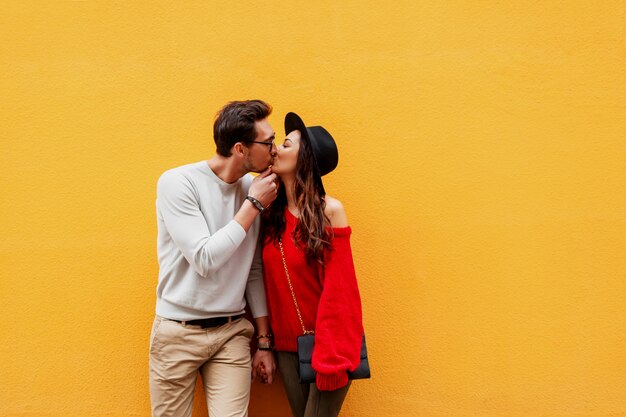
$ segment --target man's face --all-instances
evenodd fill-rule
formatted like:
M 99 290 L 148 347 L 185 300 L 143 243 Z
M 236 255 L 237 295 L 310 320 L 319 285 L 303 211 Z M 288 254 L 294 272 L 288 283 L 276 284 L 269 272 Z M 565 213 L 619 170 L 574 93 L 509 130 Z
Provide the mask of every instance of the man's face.
M 272 164 L 277 151 L 273 142 L 276 134 L 266 118 L 255 122 L 255 124 L 257 135 L 254 142 L 248 144 L 247 151 L 245 156 L 244 169 L 249 172 L 262 172 L 266 170 L 270 164 Z

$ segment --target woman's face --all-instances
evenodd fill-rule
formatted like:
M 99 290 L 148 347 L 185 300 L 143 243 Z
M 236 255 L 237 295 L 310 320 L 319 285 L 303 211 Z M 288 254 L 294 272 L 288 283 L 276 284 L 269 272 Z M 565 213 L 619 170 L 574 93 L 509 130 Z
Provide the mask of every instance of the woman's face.
M 282 145 L 278 146 L 276 156 L 271 170 L 278 175 L 286 175 L 295 174 L 297 166 L 298 154 L 300 146 L 301 134 L 299 130 L 295 130 L 288 134 Z

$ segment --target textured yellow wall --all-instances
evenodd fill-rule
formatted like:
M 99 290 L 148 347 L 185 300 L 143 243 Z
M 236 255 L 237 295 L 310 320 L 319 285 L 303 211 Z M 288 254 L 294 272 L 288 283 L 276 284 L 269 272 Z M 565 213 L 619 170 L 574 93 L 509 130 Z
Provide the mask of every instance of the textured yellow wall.
M 0 416 L 148 416 L 147 349 L 155 299 L 155 182 L 162 170 L 212 156 L 212 116 L 230 99 L 264 98 L 276 107 L 270 121 L 282 135 L 282 116 L 293 109 L 311 123 L 322 123 L 338 138 L 341 165 L 326 181 L 329 192 L 344 201 L 354 231 L 353 240 L 374 379 L 355 383 L 345 405 L 343 416 L 506 417 L 626 416 L 626 193 L 626 43 L 626 5 L 623 1 L 319 2 L 314 6 L 289 2 L 272 6 L 258 2 L 2 2 L 1 24 L 0 215 Z M 279 386 L 255 387 L 251 416 L 286 416 L 285 398 Z M 198 399 L 196 415 L 206 415 L 206 406 Z

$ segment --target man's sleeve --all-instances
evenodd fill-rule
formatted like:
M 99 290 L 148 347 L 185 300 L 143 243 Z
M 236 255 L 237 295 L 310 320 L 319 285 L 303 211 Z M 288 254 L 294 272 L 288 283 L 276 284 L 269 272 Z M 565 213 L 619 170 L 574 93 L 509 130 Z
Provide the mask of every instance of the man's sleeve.
M 262 248 L 262 244 L 259 238 L 255 252 L 248 279 L 246 290 L 246 298 L 250 307 L 250 309 L 254 318 L 263 317 L 268 315 L 263 278 Z
M 198 198 L 189 180 L 177 172 L 168 171 L 161 176 L 157 184 L 157 207 L 164 221 L 165 225 L 175 244 L 196 272 L 203 277 L 207 277 L 225 264 L 245 239 L 246 233 L 242 226 L 233 219 L 227 224 L 212 235 L 209 230 L 205 219 L 199 208 Z

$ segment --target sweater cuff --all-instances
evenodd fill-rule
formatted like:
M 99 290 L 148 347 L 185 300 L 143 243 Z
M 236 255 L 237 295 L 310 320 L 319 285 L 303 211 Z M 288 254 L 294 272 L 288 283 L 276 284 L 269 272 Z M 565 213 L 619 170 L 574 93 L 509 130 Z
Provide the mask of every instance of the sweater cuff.
M 247 233 L 243 227 L 240 223 L 233 219 L 223 228 L 225 234 L 229 237 L 232 243 L 237 247 L 243 242 L 246 237 Z
M 317 388 L 321 391 L 330 391 L 338 389 L 348 384 L 348 376 L 346 371 L 340 371 L 340 372 L 329 374 L 322 374 L 317 371 L 316 378 L 316 382 Z

